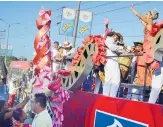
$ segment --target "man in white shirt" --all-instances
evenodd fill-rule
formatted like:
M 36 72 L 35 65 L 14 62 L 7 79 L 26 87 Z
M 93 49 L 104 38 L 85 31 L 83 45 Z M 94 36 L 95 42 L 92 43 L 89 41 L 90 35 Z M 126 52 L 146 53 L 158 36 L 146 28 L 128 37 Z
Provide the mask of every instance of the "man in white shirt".
M 52 120 L 47 110 L 46 109 L 47 98 L 45 94 L 41 93 L 37 94 L 35 94 L 35 98 L 33 104 L 32 103 L 32 108 L 33 110 L 36 114 L 33 121 L 32 126 L 33 127 L 50 127 L 54 126 L 52 124 Z
M 52 63 L 53 73 L 57 73 L 57 70 L 58 72 L 60 62 L 58 60 L 57 62 L 58 52 L 59 54 L 58 50 L 59 46 L 59 42 L 55 41 L 54 44 L 54 48 L 52 50 L 52 58 L 53 62 Z
M 118 57 L 109 57 L 108 59 L 107 57 L 107 62 L 104 68 L 105 72 L 105 80 L 103 88 L 103 95 L 114 97 L 116 97 L 120 83 L 120 70 L 119 66 Z M 117 56 L 118 53 L 120 53 L 124 52 L 123 46 L 121 46 L 117 45 L 117 41 L 120 39 L 121 35 L 118 33 L 114 33 L 113 36 L 110 37 L 108 36 L 105 41 L 105 44 L 107 48 L 107 56 Z
M 72 59 L 74 58 L 75 54 L 75 48 L 73 48 L 71 44 L 68 42 L 68 43 L 63 45 L 62 47 L 64 48 L 63 53 L 65 62 L 66 66 L 65 64 L 65 69 L 67 69 L 71 67 L 72 63 Z

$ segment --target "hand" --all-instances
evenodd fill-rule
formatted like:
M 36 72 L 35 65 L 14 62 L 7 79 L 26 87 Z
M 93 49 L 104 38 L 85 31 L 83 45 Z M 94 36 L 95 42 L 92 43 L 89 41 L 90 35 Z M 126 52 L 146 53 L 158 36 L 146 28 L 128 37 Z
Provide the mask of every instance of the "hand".
M 134 51 L 135 49 L 135 47 L 133 45 L 130 49 L 130 51 Z
M 134 9 L 134 5 L 133 3 L 130 7 L 130 10 L 133 10 Z
M 24 100 L 24 102 L 28 102 L 30 99 L 30 97 L 28 95 Z
M 107 19 L 105 19 L 104 22 L 105 25 L 108 25 L 109 24 L 109 20 Z

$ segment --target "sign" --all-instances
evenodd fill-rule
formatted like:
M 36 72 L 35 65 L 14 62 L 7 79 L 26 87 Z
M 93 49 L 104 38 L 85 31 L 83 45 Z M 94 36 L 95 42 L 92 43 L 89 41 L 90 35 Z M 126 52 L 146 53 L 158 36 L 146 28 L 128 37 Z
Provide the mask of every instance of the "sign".
M 0 39 L 4 39 L 5 37 L 5 31 L 0 31 Z
M 128 100 L 124 99 L 116 98 L 109 97 L 97 94 L 90 93 L 79 91 L 74 91 L 72 95 L 69 100 L 64 103 L 63 113 L 64 117 L 63 126 L 68 127 L 163 127 L 163 107 L 162 105 L 146 103 L 142 102 Z
M 67 8 L 63 8 L 62 21 L 61 19 L 60 32 L 59 30 L 60 34 L 68 36 L 73 36 L 74 27 L 75 21 L 76 11 L 72 9 Z
M 112 114 L 98 110 L 96 110 L 96 112 L 94 122 L 94 127 L 148 127 L 148 125 L 143 123 L 138 122 L 133 120 L 122 117 Z
M 13 47 L 9 45 L 8 47 L 8 51 L 7 48 L 7 46 L 3 44 L 2 46 L 1 44 L 0 51 L 0 56 L 5 56 L 7 52 L 7 56 L 12 56 L 13 48 Z
M 77 36 L 79 37 L 83 37 L 87 36 L 91 34 L 91 29 L 93 16 L 92 12 L 82 11 L 80 11 L 79 19 L 78 26 Z

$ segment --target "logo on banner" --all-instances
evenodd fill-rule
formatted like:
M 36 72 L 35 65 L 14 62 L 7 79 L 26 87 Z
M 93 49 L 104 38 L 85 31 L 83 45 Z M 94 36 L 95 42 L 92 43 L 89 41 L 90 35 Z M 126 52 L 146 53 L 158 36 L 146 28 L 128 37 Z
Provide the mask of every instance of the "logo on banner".
M 87 36 L 91 34 L 91 28 L 93 16 L 92 12 L 82 11 L 80 11 L 79 19 L 78 30 L 78 35 L 77 33 L 78 37 L 83 37 Z
M 96 112 L 94 120 L 94 127 L 148 127 L 148 125 L 144 123 L 139 122 L 134 120 L 129 119 L 115 115 L 105 112 L 98 110 L 96 110 Z
M 67 8 L 63 8 L 62 20 L 61 23 L 60 30 L 60 34 L 62 34 L 68 36 L 72 36 L 73 34 L 74 29 L 75 19 L 76 11 L 72 9 Z

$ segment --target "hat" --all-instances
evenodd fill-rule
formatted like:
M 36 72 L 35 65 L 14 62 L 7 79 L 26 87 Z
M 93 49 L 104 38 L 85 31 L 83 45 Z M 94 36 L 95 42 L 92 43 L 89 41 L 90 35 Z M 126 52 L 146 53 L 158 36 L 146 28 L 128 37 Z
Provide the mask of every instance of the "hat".
M 72 47 L 72 44 L 68 42 L 61 47 L 66 48 Z
M 141 42 L 134 42 L 134 45 L 137 46 L 139 44 L 143 45 L 143 41 L 139 41 Z
M 159 14 L 157 10 L 155 9 L 154 9 L 150 11 L 152 15 L 152 19 L 155 20 L 157 19 Z
M 123 37 L 120 33 L 114 32 L 113 31 L 114 35 L 116 35 L 120 38 L 118 40 L 122 42 L 123 41 Z

